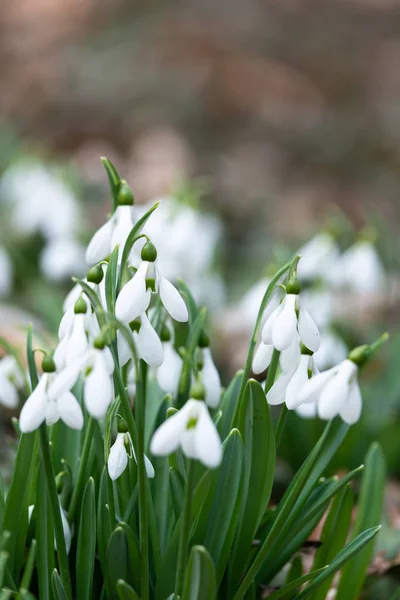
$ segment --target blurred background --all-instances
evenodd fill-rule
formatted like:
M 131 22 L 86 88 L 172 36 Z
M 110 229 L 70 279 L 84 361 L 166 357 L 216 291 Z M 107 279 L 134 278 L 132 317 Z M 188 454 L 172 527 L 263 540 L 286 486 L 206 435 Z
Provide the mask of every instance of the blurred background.
M 398 375 L 399 338 L 400 112 L 400 0 L 307 0 L 231 1 L 129 2 L 125 0 L 80 1 L 21 0 L 0 6 L 0 336 L 23 346 L 26 324 L 33 320 L 36 332 L 51 345 L 62 313 L 62 300 L 71 286 L 71 275 L 85 275 L 84 248 L 94 231 L 103 223 L 110 208 L 108 184 L 99 156 L 108 156 L 131 185 L 138 205 L 165 198 L 156 236 L 162 230 L 171 271 L 185 277 L 199 301 L 207 303 L 216 341 L 213 350 L 224 377 L 224 385 L 242 364 L 260 296 L 271 273 L 316 234 L 330 234 L 345 261 L 363 244 L 368 250 L 352 264 L 351 278 L 334 285 L 319 274 L 305 281 L 318 312 L 323 297 L 326 311 L 315 318 L 336 343 L 321 361 L 323 368 L 358 343 L 372 342 L 384 329 L 391 332 L 391 340 L 362 376 L 364 407 L 362 420 L 352 430 L 334 469 L 358 466 L 372 440 L 378 439 L 384 447 L 392 482 L 388 488 L 388 528 L 400 517 L 400 494 L 395 478 L 400 477 L 400 379 Z M 282 479 L 298 466 L 318 435 L 320 424 L 292 414 L 282 448 Z M 400 547 L 400 536 L 392 532 L 392 560 Z M 3 408 L 3 426 L 7 432 L 12 411 Z

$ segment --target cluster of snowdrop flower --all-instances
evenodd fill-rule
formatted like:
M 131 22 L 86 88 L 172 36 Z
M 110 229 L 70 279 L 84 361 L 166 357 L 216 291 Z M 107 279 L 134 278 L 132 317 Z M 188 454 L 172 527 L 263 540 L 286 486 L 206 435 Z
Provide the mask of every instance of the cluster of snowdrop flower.
M 21 161 L 11 165 L 5 172 L 0 181 L 0 195 L 5 205 L 4 209 L 10 213 L 10 228 L 19 235 L 27 237 L 37 233 L 41 234 L 46 242 L 40 257 L 40 268 L 46 278 L 52 281 L 63 281 L 74 275 L 83 275 L 84 263 L 84 247 L 77 238 L 80 221 L 79 206 L 75 196 L 56 171 L 36 162 Z M 0 293 L 6 279 L 4 273 L 0 278 Z M 4 262 L 4 258 L 0 256 L 0 261 Z
M 116 297 L 114 318 L 125 326 L 125 336 L 128 331 L 138 359 L 142 359 L 153 371 L 162 391 L 176 396 L 183 364 L 182 358 L 174 346 L 174 322 L 186 323 L 189 317 L 186 304 L 178 290 L 163 273 L 159 262 L 157 249 L 147 234 L 142 233 L 135 242 L 129 254 L 127 265 L 121 265 L 123 250 L 134 225 L 133 214 L 133 195 L 128 185 L 122 180 L 118 197 L 118 204 L 112 216 L 93 236 L 86 251 L 86 260 L 90 268 L 84 282 L 96 295 L 105 314 L 108 310 L 105 287 L 105 275 L 110 254 L 118 247 L 117 265 L 126 281 Z M 45 354 L 42 364 L 43 375 L 22 408 L 19 423 L 22 433 L 35 431 L 43 422 L 51 426 L 60 419 L 69 427 L 79 430 L 83 428 L 84 418 L 82 407 L 71 391 L 79 379 L 83 384 L 83 404 L 89 416 L 97 420 L 104 419 L 108 409 L 115 398 L 113 375 L 116 365 L 120 368 L 129 363 L 127 387 L 136 380 L 135 365 L 128 340 L 118 331 L 115 357 L 107 344 L 107 333 L 101 329 L 97 314 L 93 309 L 84 288 L 78 282 L 68 295 L 64 303 L 64 314 L 58 330 L 59 342 L 53 354 Z M 208 409 L 218 407 L 221 394 L 221 381 L 210 350 L 208 337 L 203 330 L 198 343 L 197 378 L 201 377 L 203 396 L 191 397 L 179 412 L 162 425 L 151 446 L 152 455 L 168 455 L 172 443 L 176 448 L 180 443 L 184 454 L 192 458 L 197 458 L 212 468 L 217 466 L 222 458 L 221 443 Z M 119 419 L 116 439 L 110 450 L 108 465 L 110 477 L 115 480 L 125 471 L 130 457 L 136 458 L 132 438 Z M 158 298 L 166 318 L 158 334 L 153 321 L 155 310 L 151 305 L 153 297 Z M 146 455 L 145 465 L 148 478 L 154 476 L 154 468 Z M 126 275 L 133 272 L 133 276 L 127 279 Z

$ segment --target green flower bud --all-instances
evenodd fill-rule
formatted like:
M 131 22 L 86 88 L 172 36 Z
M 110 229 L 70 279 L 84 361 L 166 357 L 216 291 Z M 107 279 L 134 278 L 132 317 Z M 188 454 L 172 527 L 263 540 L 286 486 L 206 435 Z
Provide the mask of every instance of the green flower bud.
M 119 415 L 117 415 L 117 429 L 118 433 L 128 433 L 129 430 L 128 427 L 127 423 L 124 418 Z
M 55 363 L 53 359 L 49 354 L 45 354 L 42 361 L 42 369 L 44 373 L 52 373 L 56 371 L 56 367 Z
M 87 304 L 85 300 L 84 300 L 82 296 L 80 296 L 76 302 L 74 308 L 74 313 L 77 314 L 86 314 L 87 310 Z
M 162 342 L 167 342 L 171 340 L 171 333 L 168 327 L 164 324 L 161 331 L 160 338 Z
M 94 339 L 93 344 L 94 348 L 101 350 L 103 350 L 106 344 L 106 342 L 104 336 L 101 334 L 100 334 Z
M 87 281 L 94 284 L 100 284 L 103 279 L 104 275 L 104 273 L 102 268 L 100 264 L 98 264 L 94 266 L 88 271 L 87 277 Z
M 134 198 L 133 193 L 130 187 L 125 180 L 121 180 L 120 188 L 118 194 L 118 205 L 121 206 L 127 206 L 125 205 L 132 206 L 134 203 Z
M 205 348 L 210 346 L 210 340 L 204 329 L 202 329 L 200 334 L 198 342 L 198 346 L 201 348 Z
M 299 280 L 295 277 L 293 277 L 287 282 L 286 286 L 286 290 L 287 294 L 292 294 L 297 295 L 300 293 L 300 289 L 301 289 Z
M 347 358 L 354 363 L 360 368 L 364 366 L 369 359 L 371 355 L 371 347 L 368 345 L 363 345 L 352 349 Z
M 157 251 L 155 247 L 152 243 L 151 241 L 147 241 L 143 247 L 141 253 L 141 259 L 144 261 L 150 262 L 154 262 L 156 260 L 157 256 Z
M 189 396 L 190 398 L 198 400 L 204 400 L 205 398 L 205 389 L 203 384 L 201 380 L 198 378 L 191 388 Z

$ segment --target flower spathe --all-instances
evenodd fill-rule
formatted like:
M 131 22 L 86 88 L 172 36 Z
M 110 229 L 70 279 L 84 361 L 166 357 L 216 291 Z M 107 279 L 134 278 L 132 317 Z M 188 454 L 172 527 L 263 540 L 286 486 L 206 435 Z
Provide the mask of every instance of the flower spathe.
M 19 425 L 22 432 L 25 433 L 31 432 L 38 428 L 45 420 L 48 425 L 56 423 L 60 418 L 69 428 L 80 430 L 83 426 L 83 415 L 81 407 L 74 396 L 69 390 L 68 385 L 60 386 L 56 396 L 51 391 L 51 384 L 54 379 L 54 373 L 44 373 L 41 378 L 37 386 L 30 395 L 22 408 L 19 420 Z
M 125 470 L 128 464 L 128 458 L 132 455 L 136 463 L 137 461 L 131 438 L 129 433 L 118 433 L 115 442 L 111 447 L 107 463 L 109 475 L 113 481 L 120 477 Z M 145 454 L 144 457 L 146 472 L 148 478 L 152 478 L 155 476 L 155 472 L 152 463 Z M 127 452 L 126 444 L 130 449 L 130 453 Z
M 203 463 L 206 467 L 215 468 L 219 466 L 222 460 L 222 447 L 218 433 L 208 411 L 206 404 L 202 400 L 189 399 L 180 410 L 169 418 L 156 430 L 151 441 L 150 450 L 153 455 L 166 456 L 174 452 L 180 447 L 185 455 L 189 458 L 196 459 Z
M 324 372 L 318 374 L 304 384 L 299 392 L 298 398 L 301 403 L 306 402 L 317 403 L 318 409 L 318 416 L 322 419 L 329 420 L 339 415 L 349 425 L 354 424 L 360 418 L 362 407 L 362 399 L 358 381 L 358 367 L 353 361 L 346 359 L 338 365 Z
M 313 352 L 318 350 L 320 343 L 320 337 L 318 329 L 312 317 L 304 307 L 298 294 L 287 294 L 282 303 L 273 312 L 266 321 L 262 331 L 262 342 L 267 345 L 273 345 L 279 352 L 287 349 L 298 335 L 301 341 L 307 348 Z

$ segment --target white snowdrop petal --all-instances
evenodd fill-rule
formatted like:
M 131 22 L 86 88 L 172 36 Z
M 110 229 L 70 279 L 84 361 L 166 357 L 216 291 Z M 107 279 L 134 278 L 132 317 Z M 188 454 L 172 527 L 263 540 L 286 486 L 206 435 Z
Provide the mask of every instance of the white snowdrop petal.
M 94 265 L 107 257 L 111 251 L 111 238 L 114 227 L 114 219 L 110 218 L 104 225 L 99 228 L 90 241 L 86 251 L 86 262 L 90 265 Z
M 174 397 L 176 395 L 182 367 L 182 359 L 174 349 L 172 342 L 166 342 L 163 344 L 164 348 L 164 360 L 161 366 L 157 370 L 156 375 L 158 383 L 162 390 L 167 393 L 171 393 Z
M 96 360 L 92 370 L 86 378 L 84 386 L 84 399 L 85 405 L 90 415 L 97 419 L 103 418 L 106 414 L 107 410 L 113 399 L 113 387 L 111 378 L 104 368 L 103 362 L 100 356 L 100 360 Z
M 324 387 L 332 377 L 334 377 L 336 373 L 338 368 L 335 367 L 324 372 L 315 375 L 305 383 L 299 391 L 298 398 L 300 403 L 311 402 L 315 402 L 318 400 L 321 393 Z
M 141 316 L 141 326 L 136 338 L 136 340 L 139 356 L 149 365 L 155 367 L 161 366 L 164 358 L 164 353 L 162 344 L 156 332 L 152 326 L 146 314 L 144 312 Z
M 69 335 L 72 329 L 73 324 L 74 320 L 74 309 L 75 301 L 74 304 L 67 309 L 62 318 L 59 325 L 58 334 L 59 340 L 63 340 L 67 336 Z M 77 300 L 79 298 L 78 294 Z
M 360 389 L 357 381 L 355 380 L 350 386 L 350 390 L 346 401 L 343 405 L 340 411 L 340 416 L 347 424 L 351 425 L 357 422 L 361 416 L 362 406 L 362 398 Z
M 55 402 L 53 401 L 48 399 L 45 412 L 45 417 L 46 423 L 49 427 L 50 426 L 54 424 L 59 420 L 60 416 Z
M 176 288 L 166 277 L 160 275 L 160 283 L 159 292 L 162 303 L 167 311 L 173 319 L 179 322 L 188 322 L 188 311 L 185 302 Z
M 272 335 L 272 341 L 274 346 L 277 350 L 282 351 L 289 347 L 297 335 L 297 318 L 295 308 L 296 300 L 296 296 L 288 293 L 285 299 L 283 308 L 279 314 L 273 326 Z
M 114 481 L 124 472 L 127 466 L 128 462 L 128 456 L 125 448 L 124 441 L 124 435 L 119 433 L 113 445 L 111 446 L 107 464 L 108 466 L 108 471 L 110 478 Z
M 265 345 L 272 345 L 273 343 L 272 334 L 275 323 L 278 317 L 282 311 L 284 306 L 284 300 L 268 317 L 263 327 L 261 336 L 262 340 Z
M 286 372 L 290 372 L 294 370 L 298 364 L 300 359 L 301 354 L 300 347 L 300 340 L 297 334 L 294 340 L 291 345 L 280 353 L 279 359 L 279 363 L 282 371 Z
M 85 314 L 74 314 L 74 320 L 71 332 L 67 344 L 65 354 L 65 362 L 67 366 L 75 363 L 85 357 L 88 351 L 89 347 L 88 341 L 85 328 Z
M 147 456 L 145 455 L 144 454 L 144 459 L 147 477 L 150 478 L 154 478 L 155 474 L 155 471 L 153 466 L 151 462 Z
M 350 388 L 350 382 L 357 370 L 356 365 L 349 360 L 345 360 L 338 367 L 335 377 L 331 378 L 322 390 L 318 403 L 318 413 L 321 418 L 327 420 L 331 419 L 340 413 L 349 396 Z
M 20 430 L 24 433 L 28 433 L 33 431 L 39 427 L 45 419 L 47 403 L 46 391 L 47 379 L 44 375 L 42 377 L 35 389 L 28 398 L 22 408 L 19 419 Z
M 71 307 L 73 308 L 76 302 L 80 296 L 82 292 L 82 287 L 77 282 L 70 291 L 65 298 L 63 305 L 63 309 L 64 313 L 68 311 Z
M 84 420 L 83 413 L 80 405 L 75 397 L 72 393 L 68 391 L 58 397 L 57 402 L 57 407 L 59 415 L 63 422 L 69 427 L 73 429 L 80 430 L 83 428 Z
M 137 271 L 131 280 L 127 282 L 121 290 L 117 298 L 115 311 L 117 319 L 127 323 L 136 319 L 140 314 L 146 310 L 150 302 L 151 294 L 150 290 L 146 290 L 146 276 L 149 263 L 143 260 Z
M 18 394 L 17 390 L 15 386 L 7 377 L 0 373 L 0 403 L 4 406 L 8 408 L 16 408 L 18 405 Z
M 111 236 L 111 250 L 113 250 L 116 245 L 119 245 L 119 255 L 121 259 L 121 257 L 126 241 L 131 230 L 133 226 L 131 206 L 121 205 L 123 206 L 118 206 L 114 214 L 114 220 L 115 226 Z
M 129 345 L 125 337 L 120 330 L 117 333 L 117 344 L 119 363 L 121 367 L 125 365 L 131 358 L 131 350 Z
M 296 414 L 297 414 L 301 417 L 307 419 L 315 418 L 317 415 L 317 404 L 315 403 L 303 403 L 298 406 L 295 410 Z
M 214 362 L 209 348 L 203 348 L 203 367 L 202 369 L 203 383 L 205 390 L 205 400 L 207 405 L 213 408 L 217 407 L 219 403 L 221 394 L 221 382 L 219 374 Z
M 220 437 L 205 405 L 201 407 L 197 424 L 194 428 L 195 450 L 196 457 L 206 466 L 210 468 L 216 468 L 222 463 L 222 447 Z
M 254 356 L 252 364 L 252 370 L 254 374 L 259 374 L 266 370 L 269 367 L 274 349 L 272 345 L 267 345 L 261 342 L 258 347 Z
M 286 389 L 292 376 L 293 376 L 294 372 L 293 371 L 289 373 L 282 373 L 269 391 L 266 396 L 267 402 L 271 405 L 276 405 L 280 404 L 284 402 L 285 398 Z
M 96 354 L 97 352 L 99 353 L 101 357 L 101 361 L 103 362 L 104 368 L 109 375 L 112 375 L 114 371 L 115 367 L 114 360 L 111 351 L 106 345 L 103 350 L 96 350 Z
M 298 398 L 300 388 L 308 381 L 309 356 L 302 355 L 299 362 L 298 366 L 295 372 L 291 378 L 287 386 L 285 396 L 285 402 L 288 409 L 292 410 L 298 407 L 301 403 Z
M 60 502 L 62 524 L 64 535 L 67 554 L 69 553 L 71 546 L 72 536 L 71 529 L 69 525 L 68 520 L 66 516 L 65 511 L 62 507 Z M 56 543 L 55 541 L 55 545 L 56 547 Z
M 306 347 L 313 352 L 315 352 L 319 349 L 320 345 L 320 335 L 317 326 L 311 316 L 305 308 L 300 304 L 298 324 L 298 330 L 301 340 Z
M 68 338 L 64 337 L 58 344 L 55 350 L 53 357 L 54 363 L 55 361 L 56 369 L 57 371 L 61 371 L 65 366 L 65 357 L 68 340 Z
M 156 456 L 166 456 L 176 451 L 179 446 L 182 433 L 186 427 L 187 417 L 187 403 L 181 410 L 170 417 L 157 429 L 152 438 L 150 446 L 150 453 Z
M 188 458 L 195 459 L 199 458 L 197 454 L 196 442 L 195 437 L 195 428 L 189 428 L 191 429 L 186 429 L 181 433 L 180 443 L 183 454 Z
M 60 373 L 56 373 L 49 385 L 48 392 L 50 399 L 56 399 L 65 392 L 70 391 L 78 379 L 81 371 L 82 365 L 82 361 L 64 368 Z

